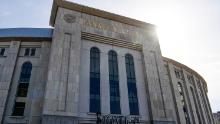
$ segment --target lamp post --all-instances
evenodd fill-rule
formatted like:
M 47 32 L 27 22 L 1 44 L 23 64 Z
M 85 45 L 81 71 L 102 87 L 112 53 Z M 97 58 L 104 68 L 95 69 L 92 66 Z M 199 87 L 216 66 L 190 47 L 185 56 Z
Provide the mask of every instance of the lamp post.
M 101 113 L 100 112 L 96 112 L 96 118 L 97 116 L 96 124 L 101 124 Z

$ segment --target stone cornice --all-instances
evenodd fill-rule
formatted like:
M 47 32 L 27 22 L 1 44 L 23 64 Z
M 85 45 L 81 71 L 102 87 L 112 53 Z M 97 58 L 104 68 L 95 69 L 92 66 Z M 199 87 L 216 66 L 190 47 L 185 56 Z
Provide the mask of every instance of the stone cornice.
M 148 23 L 137 20 L 123 16 L 112 13 L 97 9 L 85 6 L 71 2 L 63 0 L 54 0 L 51 12 L 50 23 L 51 26 L 54 26 L 56 16 L 57 12 L 57 11 L 59 7 L 76 11 L 99 17 L 111 20 L 122 23 L 138 27 L 143 28 L 156 27 L 152 24 Z

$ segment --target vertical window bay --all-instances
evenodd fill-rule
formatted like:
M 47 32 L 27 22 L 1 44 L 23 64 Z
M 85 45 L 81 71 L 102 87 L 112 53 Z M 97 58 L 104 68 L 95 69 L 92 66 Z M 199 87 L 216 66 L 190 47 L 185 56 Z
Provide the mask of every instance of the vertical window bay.
M 177 83 L 179 94 L 180 94 L 180 98 L 182 105 L 183 109 L 182 107 L 185 116 L 186 122 L 187 124 L 191 124 L 188 111 L 186 103 L 184 94 L 184 90 L 181 83 L 179 82 Z
M 32 66 L 33 65 L 29 62 L 26 62 L 22 65 L 21 70 L 19 81 L 19 84 L 18 84 L 16 96 L 14 105 L 12 113 L 13 116 L 22 116 L 24 115 L 25 107 L 26 102 L 21 102 L 16 100 L 19 98 L 27 99 L 26 98 L 28 93 L 28 89 L 31 76 Z
M 120 98 L 119 81 L 118 68 L 117 53 L 115 51 L 111 50 L 111 52 L 110 50 L 108 54 L 109 68 L 109 76 L 110 92 L 110 110 L 111 114 L 121 114 L 120 102 Z
M 136 80 L 135 76 L 134 61 L 133 56 L 129 54 L 126 54 L 125 57 L 126 69 L 127 79 L 128 95 L 129 102 L 130 114 L 133 115 L 139 115 L 138 97 L 137 95 Z
M 90 112 L 95 112 L 93 113 L 100 112 L 101 112 L 100 103 L 100 52 L 98 48 L 94 47 L 92 49 L 91 47 L 90 54 Z

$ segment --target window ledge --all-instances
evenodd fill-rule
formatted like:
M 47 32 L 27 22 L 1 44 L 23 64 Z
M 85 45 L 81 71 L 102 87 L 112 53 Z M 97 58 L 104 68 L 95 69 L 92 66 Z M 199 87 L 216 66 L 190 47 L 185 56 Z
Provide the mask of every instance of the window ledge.
M 128 115 L 126 116 L 135 117 L 141 117 L 141 115 Z M 97 114 L 93 112 L 89 112 L 86 114 L 91 115 L 95 115 Z M 122 116 L 122 114 L 111 114 L 109 115 L 118 116 Z
M 91 115 L 95 115 L 97 114 L 93 112 L 89 112 L 86 114 Z
M 16 118 L 21 119 L 26 117 L 24 116 L 9 116 L 9 118 Z
M 18 56 L 20 57 L 33 58 L 40 58 L 40 56 Z
M 142 117 L 139 115 L 128 115 L 131 117 Z

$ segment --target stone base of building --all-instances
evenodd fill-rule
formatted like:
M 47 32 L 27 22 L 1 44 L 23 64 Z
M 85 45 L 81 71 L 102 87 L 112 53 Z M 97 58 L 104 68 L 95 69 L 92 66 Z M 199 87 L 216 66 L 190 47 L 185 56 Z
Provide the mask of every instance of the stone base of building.
M 153 121 L 153 124 L 177 124 L 173 121 Z
M 63 116 L 49 115 L 44 115 L 42 118 L 42 124 L 78 124 L 79 122 L 77 118 L 75 117 L 67 116 Z
M 44 115 L 42 119 L 42 124 L 96 124 L 96 120 L 92 119 L 91 120 L 85 119 L 80 118 L 82 119 L 80 119 L 76 117 L 64 116 L 48 115 Z M 158 121 L 154 120 L 156 121 L 142 121 L 138 124 L 177 124 L 173 121 Z

